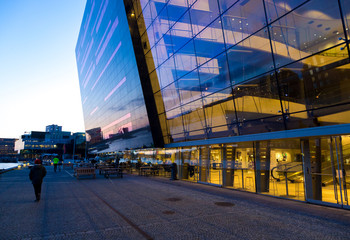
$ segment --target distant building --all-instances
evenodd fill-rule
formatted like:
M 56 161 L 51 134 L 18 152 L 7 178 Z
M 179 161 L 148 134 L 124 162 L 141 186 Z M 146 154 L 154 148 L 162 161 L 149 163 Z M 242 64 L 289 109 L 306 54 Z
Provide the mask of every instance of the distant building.
M 46 132 L 52 132 L 50 133 L 57 132 L 62 132 L 62 126 L 58 126 L 58 125 L 53 124 L 51 125 L 46 126 Z
M 16 157 L 17 157 L 17 152 L 15 149 L 15 144 L 18 139 L 6 138 L 0 138 L 0 159 L 4 160 L 12 159 Z
M 25 157 L 30 158 L 36 157 L 44 153 L 55 153 L 61 155 L 72 151 L 74 140 L 77 145 L 77 141 L 80 143 L 85 141 L 85 133 L 73 133 L 66 131 L 62 131 L 62 126 L 54 125 L 46 126 L 46 132 L 36 131 L 32 131 L 21 136 L 21 138 L 24 143 L 23 151 L 22 152 Z
M 88 140 L 90 144 L 92 144 L 100 142 L 103 140 L 102 137 L 101 128 L 99 127 L 97 128 L 95 128 L 87 130 L 86 131 L 88 137 L 87 141 Z

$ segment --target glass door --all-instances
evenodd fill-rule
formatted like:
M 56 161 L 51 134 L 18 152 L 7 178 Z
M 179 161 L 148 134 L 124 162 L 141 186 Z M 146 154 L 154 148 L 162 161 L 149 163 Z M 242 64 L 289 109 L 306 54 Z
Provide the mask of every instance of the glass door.
M 196 183 L 199 179 L 199 170 L 198 166 L 199 152 L 197 148 L 195 147 L 191 147 L 193 148 L 183 148 L 181 151 L 182 160 L 182 164 L 181 179 L 191 181 Z
M 331 137 L 330 142 L 331 158 L 333 169 L 334 187 L 335 197 L 337 201 L 337 204 L 341 204 L 344 207 L 349 208 L 348 192 L 349 184 L 350 184 L 349 179 L 350 179 L 349 172 L 349 165 L 350 167 L 349 160 L 349 136 L 339 136 L 335 137 Z
M 222 171 L 223 167 L 222 154 L 222 148 L 220 147 L 213 147 L 211 148 L 210 149 L 210 155 L 208 171 L 208 183 L 214 184 L 217 185 L 222 185 Z
M 307 194 L 307 200 L 311 202 L 322 202 L 331 205 L 337 205 L 345 208 L 349 208 L 348 191 L 350 184 L 350 136 L 334 136 L 330 137 L 318 138 L 304 141 L 302 147 L 305 165 L 305 177 L 306 181 L 305 185 Z
M 199 159 L 199 182 L 204 183 L 222 186 L 222 148 L 217 145 L 213 146 L 203 146 L 199 148 L 200 152 Z

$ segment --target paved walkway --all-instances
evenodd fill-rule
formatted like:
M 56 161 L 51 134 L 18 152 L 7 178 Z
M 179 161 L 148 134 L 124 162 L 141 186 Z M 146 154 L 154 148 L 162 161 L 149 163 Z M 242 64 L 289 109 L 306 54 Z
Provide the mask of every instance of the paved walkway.
M 34 202 L 35 197 L 33 189 L 28 177 L 29 169 L 18 170 L 0 174 L 0 239 L 140 239 L 221 239 L 341 239 L 350 239 L 350 211 L 314 205 L 214 187 L 181 181 L 172 181 L 165 179 L 127 175 L 122 179 L 106 179 L 100 176 L 95 179 L 88 177 L 77 181 L 72 175 L 72 170 L 54 173 L 52 167 L 47 167 L 48 174 L 43 183 L 42 200 L 38 203 Z

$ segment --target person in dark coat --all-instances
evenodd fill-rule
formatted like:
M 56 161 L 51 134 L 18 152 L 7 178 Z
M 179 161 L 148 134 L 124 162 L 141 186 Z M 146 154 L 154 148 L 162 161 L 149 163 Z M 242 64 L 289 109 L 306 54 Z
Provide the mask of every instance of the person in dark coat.
M 46 168 L 41 164 L 41 160 L 40 159 L 36 159 L 34 162 L 35 165 L 31 168 L 29 175 L 29 177 L 32 182 L 34 189 L 36 198 L 36 202 L 40 201 L 41 193 L 41 188 L 43 180 L 43 179 L 46 175 Z

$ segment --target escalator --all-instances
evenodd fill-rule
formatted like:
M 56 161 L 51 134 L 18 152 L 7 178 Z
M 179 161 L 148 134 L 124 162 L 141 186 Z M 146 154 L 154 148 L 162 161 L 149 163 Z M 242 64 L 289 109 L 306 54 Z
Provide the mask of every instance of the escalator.
M 299 162 L 291 162 L 283 164 L 276 165 L 278 166 L 272 168 L 271 171 L 271 177 L 277 181 L 278 182 L 287 180 L 292 183 L 298 182 L 302 182 L 303 180 L 303 164 Z

